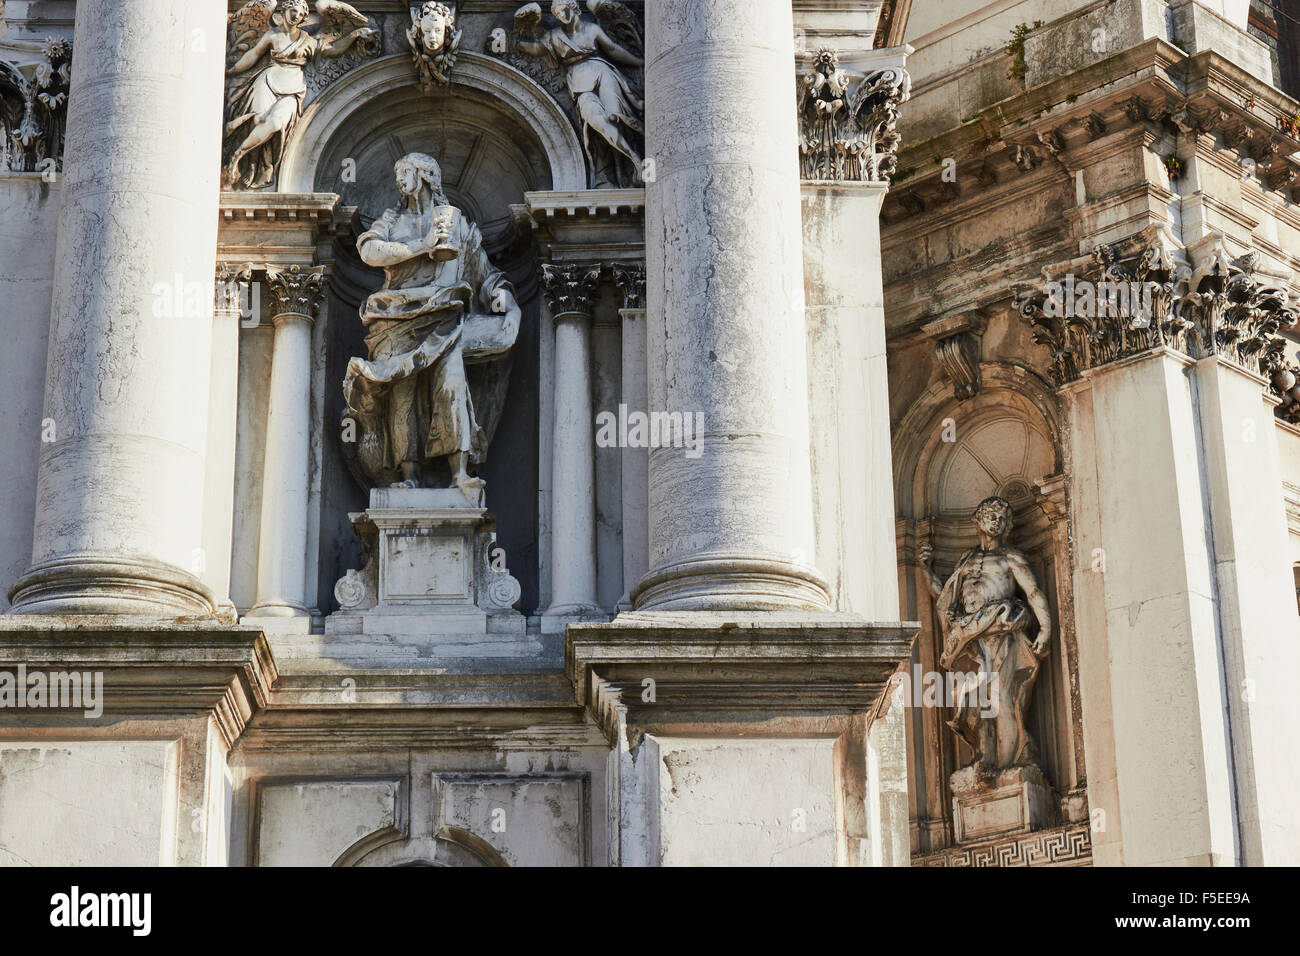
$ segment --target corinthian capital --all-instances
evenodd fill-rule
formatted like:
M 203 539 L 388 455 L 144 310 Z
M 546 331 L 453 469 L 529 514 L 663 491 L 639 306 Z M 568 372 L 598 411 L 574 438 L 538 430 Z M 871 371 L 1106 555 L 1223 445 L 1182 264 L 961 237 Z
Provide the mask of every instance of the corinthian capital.
M 216 267 L 215 274 L 214 294 L 215 300 L 214 305 L 216 312 L 238 313 L 242 311 L 241 283 L 252 281 L 253 268 L 251 264 L 237 265 L 219 262 Z
M 646 271 L 644 265 L 617 265 L 613 270 L 614 279 L 622 295 L 622 309 L 627 310 L 646 310 Z
M 602 270 L 600 266 L 592 264 L 547 264 L 542 265 L 542 287 L 553 318 L 574 313 L 591 316 L 594 312 Z
M 826 48 L 819 50 L 799 84 L 800 173 L 805 180 L 889 182 L 895 171 L 901 138 L 897 131 L 900 105 L 910 97 L 910 77 L 901 65 L 870 71 L 864 75 L 841 68 L 839 52 Z
M 309 269 L 294 265 L 281 271 L 270 266 L 266 267 L 266 278 L 269 295 L 270 312 L 273 319 L 283 315 L 298 315 L 313 319 L 325 298 L 325 268 L 321 266 Z

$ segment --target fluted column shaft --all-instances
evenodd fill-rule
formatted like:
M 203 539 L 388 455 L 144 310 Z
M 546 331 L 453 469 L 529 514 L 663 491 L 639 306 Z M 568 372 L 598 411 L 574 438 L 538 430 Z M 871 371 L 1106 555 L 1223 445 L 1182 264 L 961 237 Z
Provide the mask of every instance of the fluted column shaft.
M 597 577 L 594 413 L 592 395 L 591 327 L 600 272 L 599 266 L 566 264 L 543 266 L 543 286 L 555 325 L 554 424 L 551 537 L 552 552 L 551 603 L 546 613 L 551 616 L 578 616 L 599 610 Z
M 652 412 L 702 415 L 701 448 L 657 447 L 650 453 L 650 569 L 633 596 L 638 608 L 671 610 L 826 609 L 829 600 L 824 583 L 811 566 L 813 548 L 798 156 L 793 91 L 794 37 L 790 0 L 660 0 L 647 6 L 647 155 L 656 165 L 647 187 L 649 404 Z
M 282 271 L 267 268 L 267 282 L 274 334 L 265 449 L 259 546 L 257 602 L 249 612 L 250 617 L 305 617 L 309 612 L 305 603 L 311 415 L 310 397 L 312 324 L 324 296 L 324 267 L 307 270 L 294 266 Z
M 31 567 L 10 592 L 17 612 L 24 613 L 211 614 L 213 599 L 192 571 L 201 563 L 204 472 L 219 185 L 226 5 L 215 0 L 84 0 L 78 3 L 48 356 L 45 415 L 55 423 L 56 441 L 42 446 Z

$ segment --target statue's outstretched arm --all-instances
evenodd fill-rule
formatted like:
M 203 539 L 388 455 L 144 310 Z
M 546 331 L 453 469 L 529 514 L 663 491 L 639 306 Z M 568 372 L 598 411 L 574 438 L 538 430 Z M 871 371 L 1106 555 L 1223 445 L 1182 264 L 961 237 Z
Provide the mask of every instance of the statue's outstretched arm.
M 360 37 L 374 37 L 379 34 L 372 28 L 362 27 L 334 40 L 321 42 L 318 51 L 318 55 L 327 58 L 337 57 L 347 52 Z

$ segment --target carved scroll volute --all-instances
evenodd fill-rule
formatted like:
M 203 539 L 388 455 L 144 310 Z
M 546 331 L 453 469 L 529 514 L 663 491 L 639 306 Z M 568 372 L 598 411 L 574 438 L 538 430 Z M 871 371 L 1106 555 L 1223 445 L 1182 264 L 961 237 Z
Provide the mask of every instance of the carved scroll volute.
M 952 386 L 956 400 L 965 400 L 977 396 L 981 387 L 980 363 L 981 353 L 981 337 L 987 324 L 987 317 L 978 309 L 944 317 L 923 327 L 922 332 L 935 343 L 935 354 L 940 369 Z

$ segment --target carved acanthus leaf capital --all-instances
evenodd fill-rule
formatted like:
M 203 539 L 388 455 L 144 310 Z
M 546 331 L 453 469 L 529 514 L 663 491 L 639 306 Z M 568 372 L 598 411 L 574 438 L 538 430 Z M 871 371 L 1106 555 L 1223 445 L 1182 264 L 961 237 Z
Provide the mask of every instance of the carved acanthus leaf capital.
M 619 265 L 613 268 L 614 279 L 622 295 L 622 308 L 626 311 L 644 311 L 646 307 L 646 271 L 644 265 L 626 266 Z
M 61 38 L 52 38 L 45 43 L 41 60 L 32 69 L 0 60 L 0 171 L 27 172 L 56 172 L 62 168 L 64 135 L 71 70 L 72 42 Z
M 269 296 L 270 313 L 273 319 L 286 315 L 296 315 L 314 319 L 325 297 L 325 269 L 322 265 L 308 270 L 296 264 L 282 270 L 267 266 L 266 279 Z
M 1195 359 L 1216 356 L 1270 381 L 1270 391 L 1281 401 L 1276 414 L 1289 421 L 1300 422 L 1300 367 L 1286 354 L 1291 343 L 1279 333 L 1300 319 L 1290 300 L 1290 276 L 1263 271 L 1258 252 L 1232 258 L 1219 241 L 1198 250 L 1171 247 L 1145 233 L 1126 243 L 1096 248 L 1093 268 L 1080 277 L 1067 273 L 1052 281 L 1015 283 L 1016 306 L 1033 327 L 1034 340 L 1050 350 L 1048 373 L 1058 386 L 1077 379 L 1086 371 L 1153 349 L 1169 346 Z M 1200 262 L 1194 272 L 1188 263 Z
M 557 319 L 563 315 L 576 314 L 592 316 L 595 310 L 602 270 L 598 264 L 558 264 L 544 263 L 542 267 L 542 287 L 552 316 Z
M 800 170 L 804 179 L 874 182 L 889 182 L 895 171 L 901 138 L 898 132 L 899 106 L 910 97 L 910 77 L 901 66 L 872 71 L 856 78 L 840 66 L 839 53 L 826 47 L 816 53 L 810 68 L 799 81 Z
M 216 267 L 214 289 L 214 305 L 216 312 L 237 313 L 242 311 L 242 284 L 252 280 L 254 268 L 251 263 L 239 265 L 219 261 Z

